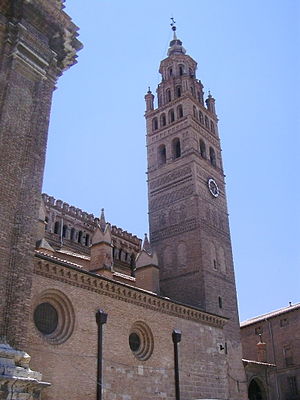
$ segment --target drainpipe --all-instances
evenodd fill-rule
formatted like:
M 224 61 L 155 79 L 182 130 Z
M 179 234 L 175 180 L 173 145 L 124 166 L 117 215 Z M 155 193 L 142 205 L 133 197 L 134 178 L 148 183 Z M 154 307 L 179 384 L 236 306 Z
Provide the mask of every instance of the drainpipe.
M 103 384 L 102 380 L 103 370 L 103 326 L 107 321 L 107 316 L 109 315 L 102 310 L 98 310 L 96 313 L 96 320 L 98 327 L 98 344 L 97 365 L 97 400 L 102 400 L 102 388 Z
M 172 338 L 174 346 L 174 366 L 175 386 L 175 395 L 176 400 L 180 400 L 180 394 L 179 379 L 179 375 L 178 356 L 178 344 L 181 340 L 181 331 L 177 330 L 173 330 L 172 334 Z

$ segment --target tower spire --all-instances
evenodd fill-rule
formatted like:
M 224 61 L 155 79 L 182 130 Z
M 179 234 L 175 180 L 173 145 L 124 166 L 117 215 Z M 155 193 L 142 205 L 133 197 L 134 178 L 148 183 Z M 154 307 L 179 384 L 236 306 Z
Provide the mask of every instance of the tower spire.
M 171 19 L 171 28 L 173 32 L 173 38 L 171 42 L 170 41 L 170 46 L 168 50 L 168 56 L 172 55 L 173 54 L 185 54 L 186 52 L 186 51 L 182 45 L 182 44 L 181 40 L 178 39 L 176 33 L 177 28 L 176 27 L 176 22 L 172 16 Z

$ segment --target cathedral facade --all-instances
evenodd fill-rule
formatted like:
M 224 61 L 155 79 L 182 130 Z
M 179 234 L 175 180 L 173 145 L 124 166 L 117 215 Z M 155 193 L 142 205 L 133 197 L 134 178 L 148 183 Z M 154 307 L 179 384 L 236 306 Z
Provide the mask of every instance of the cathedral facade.
M 235 284 L 218 125 L 214 99 L 209 93 L 205 101 L 202 82 L 196 77 L 197 63 L 186 52 L 173 27 L 173 37 L 166 57 L 160 64 L 161 81 L 157 89 L 157 107 L 150 89 L 145 96 L 148 164 L 148 181 L 150 237 L 143 240 L 105 220 L 104 211 L 97 217 L 45 194 L 40 198 L 52 91 L 59 76 L 75 62 L 76 54 L 81 46 L 77 39 L 77 28 L 63 10 L 62 2 L 56 0 L 42 1 L 3 1 L 0 6 L 1 92 L 0 108 L 1 170 L 1 248 L 0 359 L 10 358 L 10 368 L 4 366 L 0 387 L 0 398 L 39 398 L 41 390 L 43 399 L 101 400 L 195 399 L 241 400 L 247 398 L 247 385 L 242 361 Z M 12 368 L 23 373 L 23 379 L 12 379 Z M 28 353 L 31 357 L 31 368 L 43 374 L 30 375 Z

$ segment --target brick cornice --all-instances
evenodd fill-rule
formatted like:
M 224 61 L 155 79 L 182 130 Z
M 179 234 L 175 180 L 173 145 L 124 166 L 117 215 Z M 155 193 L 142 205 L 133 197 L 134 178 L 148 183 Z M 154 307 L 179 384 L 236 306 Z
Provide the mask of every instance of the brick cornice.
M 184 319 L 217 327 L 222 329 L 228 319 L 223 317 L 205 312 L 193 307 L 182 304 L 138 288 L 134 288 L 128 285 L 117 282 L 82 269 L 74 264 L 69 263 L 41 253 L 36 252 L 35 256 L 39 260 L 36 260 L 34 269 L 35 274 L 39 275 L 58 281 L 103 295 L 140 306 L 152 310 Z

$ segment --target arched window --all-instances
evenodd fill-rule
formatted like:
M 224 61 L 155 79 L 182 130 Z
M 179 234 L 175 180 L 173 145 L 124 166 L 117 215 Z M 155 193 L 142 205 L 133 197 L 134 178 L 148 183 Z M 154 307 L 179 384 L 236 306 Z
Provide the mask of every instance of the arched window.
M 153 117 L 152 123 L 152 127 L 153 131 L 157 130 L 158 128 L 158 121 L 156 117 L 154 119 Z
M 200 110 L 199 112 L 199 120 L 202 125 L 204 121 L 203 118 L 203 114 Z
M 210 146 L 209 151 L 210 161 L 213 166 L 215 167 L 216 165 L 216 157 L 215 150 L 211 147 Z
M 73 227 L 70 232 L 70 240 L 74 240 L 75 238 L 75 230 Z
M 89 246 L 90 242 L 90 238 L 89 234 L 86 234 L 85 241 L 85 245 L 88 246 Z
M 54 232 L 55 234 L 59 234 L 60 232 L 60 225 L 58 221 L 56 221 L 54 227 Z
M 184 73 L 184 65 L 180 64 L 182 65 L 179 65 L 179 74 L 181 77 Z
M 162 127 L 166 125 L 166 117 L 164 113 L 162 115 L 161 113 L 160 120 L 160 126 Z
M 210 121 L 210 129 L 212 133 L 215 133 L 215 126 L 213 122 L 214 121 Z
M 167 102 L 170 102 L 171 100 L 171 93 L 170 89 L 167 89 L 166 92 L 166 96 Z
M 63 229 L 62 236 L 65 237 L 67 236 L 67 226 L 65 225 L 63 225 Z
M 181 97 L 181 86 L 177 86 L 176 89 L 176 95 L 177 97 Z
M 192 77 L 194 77 L 194 73 L 192 69 L 190 67 L 189 70 L 189 75 Z
M 158 164 L 161 165 L 165 164 L 166 162 L 166 148 L 164 144 L 163 144 L 158 147 Z
M 206 158 L 206 147 L 205 143 L 201 138 L 200 143 L 200 153 L 201 157 Z
M 172 142 L 172 148 L 173 158 L 175 159 L 181 157 L 181 146 L 179 138 L 175 138 Z
M 207 116 L 205 116 L 205 127 L 209 129 L 209 121 Z
M 173 75 L 173 70 L 174 69 L 170 68 L 169 67 L 168 72 L 169 77 L 172 77 Z
M 174 110 L 172 109 L 170 109 L 168 113 L 168 122 L 170 123 L 174 122 L 175 118 Z
M 195 106 L 193 106 L 193 114 L 194 118 L 197 118 L 197 110 Z
M 122 260 L 122 249 L 119 249 L 119 257 L 118 255 L 119 260 L 123 261 Z
M 45 231 L 49 230 L 48 229 L 48 217 L 45 217 Z
M 183 117 L 183 110 L 182 105 L 179 105 L 177 108 L 177 117 L 178 119 Z
M 82 237 L 83 233 L 84 232 L 80 231 L 78 233 L 78 243 L 82 244 L 81 243 Z

